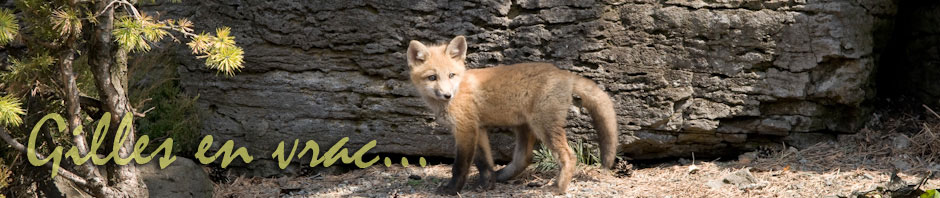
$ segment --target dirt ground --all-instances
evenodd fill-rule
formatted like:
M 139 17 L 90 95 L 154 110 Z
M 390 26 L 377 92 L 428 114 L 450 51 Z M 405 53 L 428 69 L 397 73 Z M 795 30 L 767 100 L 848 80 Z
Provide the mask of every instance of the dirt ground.
M 932 174 L 940 170 L 940 135 L 936 131 L 940 125 L 922 123 L 918 126 L 909 118 L 877 120 L 856 134 L 840 136 L 837 141 L 824 142 L 801 150 L 783 145 L 742 154 L 738 159 L 718 161 L 693 161 L 684 159 L 636 168 L 622 163 L 616 170 L 601 169 L 593 166 L 581 165 L 566 195 L 552 195 L 548 185 L 555 175 L 555 171 L 538 172 L 531 167 L 517 179 L 495 185 L 494 189 L 483 191 L 470 189 L 475 182 L 476 173 L 472 171 L 467 186 L 457 197 L 709 197 L 906 197 L 920 195 L 924 190 L 940 188 L 940 174 Z M 229 182 L 216 185 L 215 197 L 441 197 L 433 192 L 450 177 L 451 165 L 433 165 L 425 167 L 388 167 L 377 165 L 340 174 L 276 178 L 232 178 Z
M 525 173 L 520 178 L 506 183 L 498 183 L 493 190 L 486 191 L 472 190 L 464 190 L 458 197 L 672 197 L 847 197 L 860 195 L 889 194 L 883 190 L 890 180 L 890 173 L 863 169 L 816 171 L 783 170 L 752 171 L 753 175 L 760 181 L 767 181 L 767 186 L 748 189 L 741 189 L 736 186 L 725 184 L 716 188 L 708 186 L 708 182 L 742 169 L 733 162 L 702 162 L 695 165 L 701 169 L 694 173 L 689 172 L 690 165 L 665 165 L 634 170 L 630 176 L 618 177 L 609 171 L 591 167 L 579 167 L 579 173 L 564 196 L 557 196 L 550 193 L 547 186 L 538 186 L 553 177 L 555 173 Z M 436 187 L 444 183 L 449 176 L 450 165 L 436 165 L 422 168 L 418 167 L 374 167 L 339 175 L 271 179 L 255 178 L 240 178 L 230 184 L 217 186 L 215 197 L 431 197 L 443 197 L 433 193 Z M 898 174 L 907 184 L 916 184 L 922 178 L 914 174 L 900 173 Z M 929 180 L 919 189 L 933 189 L 940 188 L 940 181 Z M 416 176 L 421 179 L 409 179 Z
M 690 165 L 668 165 L 634 170 L 630 176 L 618 177 L 609 171 L 590 167 L 580 167 L 578 175 L 573 181 L 566 195 L 556 196 L 548 192 L 548 187 L 536 186 L 545 183 L 553 177 L 555 173 L 526 173 L 518 179 L 505 183 L 497 184 L 494 189 L 486 191 L 472 190 L 464 190 L 459 197 L 512 197 L 516 196 L 531 197 L 825 197 L 831 195 L 835 197 L 846 197 L 873 193 L 888 194 L 881 190 L 889 183 L 890 173 L 863 169 L 819 171 L 777 170 L 751 172 L 760 181 L 767 181 L 767 186 L 750 189 L 740 189 L 733 185 L 722 185 L 717 188 L 709 187 L 707 183 L 723 176 L 742 169 L 732 162 L 702 162 L 695 165 L 701 169 L 694 173 L 689 172 Z M 451 166 L 445 165 L 422 167 L 374 167 L 339 175 L 271 179 L 253 178 L 240 178 L 230 184 L 217 186 L 216 197 L 432 197 L 442 197 L 433 193 L 436 187 L 444 183 L 449 176 Z M 898 174 L 907 184 L 916 184 L 922 178 L 912 174 L 900 173 Z M 933 189 L 940 188 L 940 181 L 929 180 L 921 189 Z M 410 179 L 416 175 L 421 179 Z
M 742 163 L 746 160 L 722 162 L 668 163 L 648 168 L 631 169 L 629 176 L 591 166 L 581 166 L 566 195 L 554 196 L 548 190 L 548 186 L 541 186 L 551 181 L 556 172 L 536 172 L 531 168 L 519 178 L 506 183 L 498 183 L 493 190 L 483 191 L 472 189 L 463 191 L 459 197 L 508 197 L 512 196 L 535 197 L 827 197 L 853 197 L 859 195 L 888 195 L 892 171 L 884 171 L 877 167 L 859 167 L 840 166 L 814 170 L 815 164 L 804 157 L 803 163 L 790 163 L 770 162 L 771 159 L 759 158 L 749 163 Z M 273 178 L 237 178 L 231 183 L 217 186 L 215 196 L 221 197 L 441 197 L 433 193 L 436 187 L 444 183 L 450 176 L 450 165 L 434 165 L 425 167 L 375 166 L 338 175 Z M 723 176 L 742 170 L 749 170 L 758 181 L 756 185 L 740 187 L 722 182 Z M 921 182 L 926 172 L 911 170 L 898 173 L 905 185 L 915 185 Z M 940 181 L 931 179 L 918 188 L 923 190 L 940 188 Z M 716 187 L 709 186 L 709 182 L 719 182 Z M 475 173 L 471 173 L 470 186 L 474 180 Z M 840 158 L 838 154 L 823 158 Z

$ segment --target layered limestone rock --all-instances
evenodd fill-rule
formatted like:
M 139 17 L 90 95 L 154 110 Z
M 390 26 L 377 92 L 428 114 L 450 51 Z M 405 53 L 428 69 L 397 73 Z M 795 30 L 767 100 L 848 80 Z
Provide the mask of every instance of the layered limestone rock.
M 852 133 L 865 121 L 867 109 L 860 105 L 873 95 L 871 76 L 877 59 L 876 46 L 889 31 L 896 8 L 892 0 L 828 1 L 782 0 L 763 1 L 745 0 L 702 1 L 698 0 L 618 0 L 415 1 L 188 1 L 159 8 L 166 16 L 188 16 L 207 31 L 222 26 L 231 26 L 238 43 L 246 50 L 245 69 L 233 77 L 217 75 L 195 59 L 184 60 L 180 72 L 182 85 L 190 93 L 199 95 L 199 105 L 206 110 L 203 133 L 214 135 L 216 140 L 234 139 L 237 145 L 246 146 L 261 164 L 266 162 L 279 141 L 316 140 L 323 148 L 344 137 L 351 138 L 347 145 L 354 149 L 372 140 L 379 140 L 372 152 L 427 156 L 452 156 L 453 140 L 448 131 L 435 123 L 434 119 L 409 83 L 404 53 L 409 41 L 444 42 L 457 35 L 466 35 L 469 42 L 468 66 L 475 68 L 530 61 L 545 61 L 595 80 L 615 99 L 621 137 L 621 155 L 635 159 L 690 156 L 718 156 L 764 144 L 806 144 L 844 133 Z M 593 138 L 593 130 L 583 108 L 572 107 L 568 129 L 570 139 Z M 498 159 L 509 160 L 512 140 L 509 133 L 496 133 L 491 136 Z

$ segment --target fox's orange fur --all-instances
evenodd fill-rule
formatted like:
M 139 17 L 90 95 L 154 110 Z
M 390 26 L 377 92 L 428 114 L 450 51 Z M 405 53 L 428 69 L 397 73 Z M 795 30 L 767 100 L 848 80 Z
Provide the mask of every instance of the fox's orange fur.
M 603 167 L 609 168 L 613 165 L 617 144 L 617 124 L 612 102 L 609 96 L 592 81 L 556 67 L 548 63 L 528 63 L 469 70 L 464 66 L 468 44 L 463 36 L 458 36 L 446 45 L 427 46 L 417 41 L 411 41 L 406 54 L 412 82 L 421 96 L 444 124 L 451 126 L 456 142 L 456 157 L 450 182 L 438 190 L 446 194 L 454 194 L 460 191 L 465 183 L 471 159 L 476 159 L 476 165 L 480 173 L 479 185 L 488 189 L 494 176 L 493 163 L 486 127 L 512 127 L 516 134 L 516 144 L 512 161 L 509 165 L 495 173 L 495 180 L 504 181 L 517 176 L 531 163 L 533 147 L 537 139 L 541 141 L 555 154 L 560 170 L 555 183 L 557 193 L 564 193 L 573 175 L 576 161 L 568 146 L 564 127 L 568 110 L 572 103 L 572 95 L 579 95 L 582 99 L 582 104 L 589 110 L 598 134 Z

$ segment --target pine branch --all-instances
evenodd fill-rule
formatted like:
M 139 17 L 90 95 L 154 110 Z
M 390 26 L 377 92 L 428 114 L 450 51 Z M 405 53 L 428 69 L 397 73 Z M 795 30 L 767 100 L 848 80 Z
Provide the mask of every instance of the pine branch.
M 28 35 L 24 34 L 18 34 L 19 37 L 25 41 L 33 41 L 33 42 L 49 49 L 56 49 L 62 46 L 59 45 L 59 44 L 47 42 L 42 41 L 34 38 Z

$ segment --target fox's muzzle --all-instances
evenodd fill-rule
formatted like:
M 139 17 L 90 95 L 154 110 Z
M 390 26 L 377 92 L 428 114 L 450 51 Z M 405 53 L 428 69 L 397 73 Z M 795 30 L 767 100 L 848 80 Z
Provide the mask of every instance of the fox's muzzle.
M 440 90 L 435 90 L 435 96 L 442 100 L 448 100 L 452 98 L 453 94 L 448 92 L 444 92 Z

